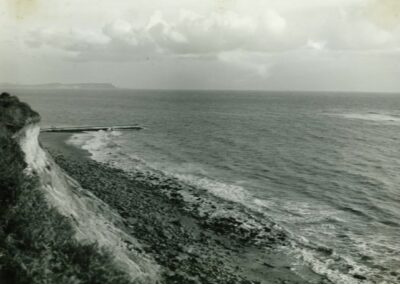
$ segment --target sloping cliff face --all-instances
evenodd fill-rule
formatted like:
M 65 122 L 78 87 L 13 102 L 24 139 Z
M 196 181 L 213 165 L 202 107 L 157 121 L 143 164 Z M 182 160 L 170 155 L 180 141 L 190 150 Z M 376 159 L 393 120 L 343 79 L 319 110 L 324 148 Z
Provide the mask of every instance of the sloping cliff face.
M 138 253 L 141 249 L 136 240 L 117 228 L 116 224 L 121 223 L 120 217 L 111 210 L 107 205 L 85 190 L 59 167 L 48 153 L 41 148 L 38 141 L 40 116 L 27 105 L 8 95 L 0 95 L 0 161 L 2 165 L 0 169 L 0 219 L 2 219 L 0 230 L 0 265 L 0 277 L 1 283 L 75 283 L 155 283 L 158 279 L 158 267 L 148 256 Z
M 23 153 L 17 143 L 13 138 L 14 134 L 19 131 L 27 125 L 31 123 L 38 123 L 41 117 L 26 104 L 22 103 L 15 97 L 13 97 L 6 93 L 0 94 L 0 214 L 4 211 L 6 207 L 13 205 L 15 201 L 18 186 L 22 183 L 24 175 L 23 176 L 23 171 L 26 166 L 24 159 Z

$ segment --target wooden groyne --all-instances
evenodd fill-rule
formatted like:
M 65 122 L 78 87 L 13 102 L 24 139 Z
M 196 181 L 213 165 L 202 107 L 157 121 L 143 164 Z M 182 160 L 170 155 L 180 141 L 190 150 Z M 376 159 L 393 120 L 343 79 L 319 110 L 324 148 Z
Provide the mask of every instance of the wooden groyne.
M 43 128 L 42 127 L 41 132 L 78 132 L 97 131 L 102 130 L 106 131 L 111 130 L 139 130 L 143 129 L 143 127 L 136 125 L 131 126 L 127 125 L 129 126 L 90 126 L 70 127 L 55 127 Z

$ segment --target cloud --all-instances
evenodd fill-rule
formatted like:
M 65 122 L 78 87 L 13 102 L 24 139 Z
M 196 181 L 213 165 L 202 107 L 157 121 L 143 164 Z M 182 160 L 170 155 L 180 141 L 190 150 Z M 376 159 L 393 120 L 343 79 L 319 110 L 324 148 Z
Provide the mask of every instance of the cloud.
M 325 48 L 326 44 L 326 42 L 325 41 L 321 41 L 310 39 L 307 42 L 306 47 L 316 50 L 323 50 Z
M 31 31 L 28 36 L 26 42 L 30 46 L 38 48 L 44 46 L 48 46 L 69 51 L 80 52 L 98 48 L 107 45 L 111 40 L 101 32 L 97 32 L 81 30 L 69 29 L 71 30 L 60 29 L 56 30 L 51 28 L 44 28 Z
M 265 57 L 259 54 L 255 53 L 246 53 L 240 50 L 233 50 L 235 51 L 223 52 L 217 55 L 220 61 L 247 71 L 252 75 L 256 75 L 263 78 L 266 78 L 270 76 L 270 71 L 273 63 L 267 61 Z
M 169 43 L 182 44 L 187 44 L 187 38 L 175 28 L 173 24 L 168 23 L 163 17 L 162 12 L 158 11 L 150 17 L 149 22 L 145 28 L 145 30 L 149 35 L 155 42 L 159 43 L 160 46 L 164 46 L 164 45 Z
M 59 0 L 51 3 L 34 16 L 18 22 L 18 35 L 15 31 L 15 23 L 8 17 L 0 17 L 0 22 L 5 29 L 0 35 L 0 43 L 9 42 L 0 47 L 17 58 L 19 54 L 38 59 L 39 64 L 46 59 L 50 62 L 58 61 L 70 66 L 118 66 L 118 70 L 129 67 L 137 78 L 152 77 L 145 82 L 153 82 L 153 72 L 159 80 L 165 82 L 176 72 L 177 79 L 185 76 L 187 82 L 195 82 L 199 77 L 218 86 L 218 79 L 229 81 L 231 77 L 243 79 L 243 85 L 257 85 L 261 88 L 287 86 L 288 78 L 302 87 L 318 85 L 317 81 L 329 85 L 332 74 L 341 74 L 342 78 L 335 83 L 335 87 L 343 82 L 350 86 L 352 78 L 364 78 L 376 73 L 381 82 L 388 82 L 400 74 L 399 68 L 394 63 L 400 59 L 400 5 L 398 0 L 254 0 L 250 3 L 245 0 L 220 1 L 172 0 L 167 2 L 160 0 L 138 0 L 134 2 L 122 0 L 89 0 L 82 2 L 75 0 Z M 100 70 L 113 76 L 115 70 Z M 132 79 L 125 79 L 128 86 Z M 125 73 L 117 78 L 129 76 Z M 141 74 L 147 69 L 148 75 Z M 220 73 L 214 76 L 215 69 Z
M 268 10 L 265 17 L 264 22 L 266 26 L 269 31 L 275 34 L 280 34 L 284 32 L 286 27 L 286 21 L 280 14 L 273 10 Z
M 107 36 L 110 40 L 114 40 L 124 42 L 130 45 L 137 46 L 139 45 L 139 41 L 140 33 L 133 28 L 132 24 L 126 21 L 121 20 L 117 20 L 112 23 L 105 26 L 104 26 L 102 30 L 105 36 Z
M 57 31 L 52 29 L 40 29 L 30 32 L 27 42 L 30 46 L 38 47 L 45 45 L 57 48 L 76 51 L 82 58 L 88 51 L 92 52 L 95 48 L 115 50 L 115 45 L 129 49 L 134 53 L 143 51 L 144 46 L 148 52 L 155 52 L 179 56 L 207 56 L 211 54 L 217 56 L 219 52 L 230 51 L 240 49 L 252 51 L 269 50 L 276 49 L 274 40 L 278 37 L 282 36 L 286 27 L 286 21 L 276 11 L 268 10 L 262 18 L 256 19 L 231 11 L 227 11 L 223 13 L 214 13 L 210 15 L 203 15 L 187 10 L 181 10 L 176 19 L 167 19 L 160 10 L 155 12 L 144 25 L 136 25 L 129 21 L 118 19 L 102 27 L 101 31 L 91 32 L 84 32 L 72 29 L 67 31 L 61 30 Z
M 186 10 L 182 10 L 176 20 L 166 21 L 160 11 L 151 17 L 147 30 L 152 40 L 162 49 L 173 54 L 181 55 L 194 54 L 201 55 L 220 52 L 237 48 L 250 41 L 255 32 L 256 24 L 251 18 L 243 17 L 233 12 L 228 12 L 221 14 L 214 13 L 208 16 L 202 15 Z
M 280 52 L 308 47 L 316 50 L 371 49 L 381 49 L 398 47 L 400 43 L 400 27 L 396 28 L 392 25 L 390 30 L 377 23 L 376 16 L 371 15 L 371 8 L 379 4 L 367 5 L 361 0 L 344 1 L 338 0 L 330 0 L 323 3 L 305 0 L 296 9 L 282 4 L 268 7 L 261 6 L 255 10 L 239 10 L 235 7 L 219 12 L 204 13 L 182 8 L 176 15 L 159 10 L 140 21 L 133 19 L 116 19 L 94 30 L 53 28 L 38 28 L 30 33 L 27 42 L 30 46 L 40 47 L 44 45 L 75 52 L 78 60 L 120 60 L 125 55 L 127 60 L 163 55 L 167 56 L 208 58 L 213 55 L 217 59 L 219 53 L 240 50 L 250 52 Z M 379 11 L 387 11 L 380 6 Z

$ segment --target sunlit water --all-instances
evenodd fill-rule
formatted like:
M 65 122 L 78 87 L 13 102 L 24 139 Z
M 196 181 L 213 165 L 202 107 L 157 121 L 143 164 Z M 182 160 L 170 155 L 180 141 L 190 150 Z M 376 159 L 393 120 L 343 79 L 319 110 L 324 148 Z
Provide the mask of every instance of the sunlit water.
M 354 267 L 353 271 L 366 276 L 372 283 L 397 283 L 400 263 L 400 96 L 385 94 L 349 94 L 225 92 L 107 90 L 101 91 L 36 90 L 16 92 L 43 116 L 43 125 L 115 125 L 140 124 L 146 128 L 141 131 L 83 133 L 72 137 L 78 145 L 90 151 L 95 159 L 138 169 L 155 169 L 222 198 L 262 213 L 292 234 L 298 241 L 311 248 L 323 248 L 329 252 L 327 258 L 318 263 L 319 270 L 323 272 L 326 265 L 333 269 L 335 258 L 341 258 Z M 307 252 L 303 252 L 304 261 L 317 261 Z

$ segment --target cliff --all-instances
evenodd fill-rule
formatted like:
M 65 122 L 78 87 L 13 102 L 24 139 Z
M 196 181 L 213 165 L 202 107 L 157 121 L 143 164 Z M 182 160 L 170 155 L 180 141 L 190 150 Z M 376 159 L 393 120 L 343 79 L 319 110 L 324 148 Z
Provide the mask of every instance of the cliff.
M 40 117 L 38 113 L 34 111 L 25 103 L 19 101 L 17 97 L 12 96 L 7 93 L 2 93 L 0 96 L 0 134 L 12 134 L 18 131 L 28 124 L 33 123 L 37 123 L 40 121 Z
M 83 188 L 60 168 L 38 142 L 40 116 L 26 104 L 7 94 L 1 94 L 0 99 L 0 283 L 153 283 L 157 281 L 158 269 L 151 259 L 137 252 L 141 250 L 139 243 L 116 226 L 122 220 L 108 206 Z
M 23 154 L 18 144 L 12 137 L 25 126 L 30 123 L 38 123 L 41 117 L 26 104 L 22 103 L 15 97 L 10 96 L 7 92 L 0 95 L 0 169 L 0 214 L 8 207 L 15 203 L 19 185 L 21 185 L 24 177 L 23 171 L 26 167 Z

